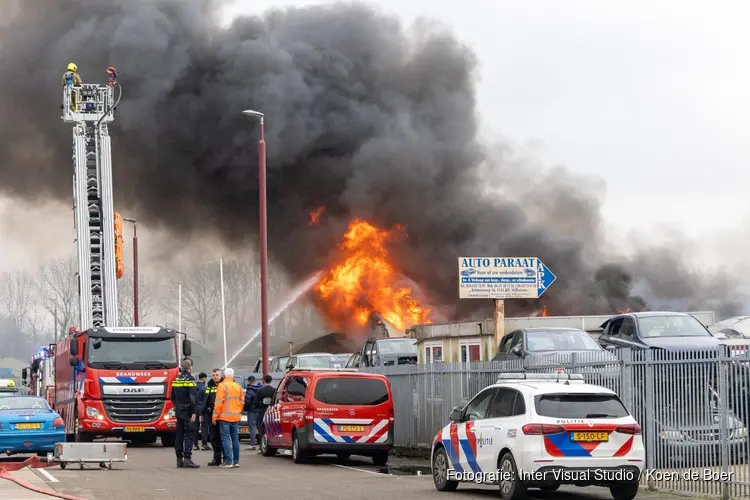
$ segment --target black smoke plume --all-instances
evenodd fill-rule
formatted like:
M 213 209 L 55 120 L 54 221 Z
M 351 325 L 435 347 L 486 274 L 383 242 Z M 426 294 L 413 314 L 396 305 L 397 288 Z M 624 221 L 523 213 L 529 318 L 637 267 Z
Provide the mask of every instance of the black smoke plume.
M 479 143 L 475 85 L 475 55 L 447 30 L 426 21 L 406 31 L 394 17 L 364 5 L 345 4 L 271 10 L 260 16 L 246 16 L 223 27 L 220 14 L 224 2 L 204 0 L 6 0 L 0 28 L 0 110 L 0 189 L 6 195 L 30 200 L 71 198 L 71 127 L 60 122 L 61 75 L 69 61 L 76 62 L 84 81 L 106 83 L 106 66 L 117 67 L 124 93 L 112 128 L 117 205 L 136 212 L 140 220 L 165 227 L 175 234 L 218 232 L 226 242 L 240 246 L 256 240 L 258 216 L 257 124 L 239 113 L 247 107 L 265 112 L 269 173 L 269 237 L 272 256 L 298 278 L 323 267 L 351 217 L 365 217 L 385 227 L 402 223 L 410 236 L 393 250 L 398 265 L 438 307 L 456 308 L 448 315 L 463 318 L 486 306 L 486 302 L 457 300 L 457 256 L 538 255 L 559 277 L 542 301 L 512 301 L 508 305 L 510 315 L 535 311 L 546 303 L 553 314 L 605 313 L 624 308 L 641 309 L 666 303 L 675 308 L 715 307 L 726 313 L 734 312 L 732 283 L 695 274 L 680 259 L 680 249 L 643 249 L 633 261 L 613 260 L 619 247 L 603 243 L 599 199 L 580 189 L 566 172 L 547 173 L 543 184 L 536 167 L 520 168 L 508 159 L 508 147 L 499 152 Z M 308 225 L 308 213 L 323 205 L 326 210 L 319 226 Z M 497 192 L 487 190 L 491 178 L 506 179 Z

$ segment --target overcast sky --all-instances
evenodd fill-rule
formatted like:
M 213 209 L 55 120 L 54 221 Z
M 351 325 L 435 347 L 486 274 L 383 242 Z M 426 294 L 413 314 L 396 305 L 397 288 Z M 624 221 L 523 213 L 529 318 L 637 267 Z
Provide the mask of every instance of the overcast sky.
M 377 0 L 373 2 L 399 15 L 408 23 L 423 15 L 451 25 L 459 37 L 476 50 L 482 65 L 478 99 L 487 135 L 502 135 L 530 149 L 547 164 L 562 164 L 575 171 L 600 176 L 607 183 L 606 219 L 614 226 L 624 229 L 669 224 L 694 237 L 705 232 L 707 227 L 737 227 L 747 214 L 750 147 L 750 2 L 665 0 L 659 1 L 541 0 Z M 282 3 L 278 0 L 239 0 L 231 13 L 257 12 Z M 313 2 L 287 1 L 283 4 L 305 5 Z
M 487 137 L 507 137 L 549 165 L 562 164 L 576 172 L 599 176 L 607 182 L 605 218 L 618 232 L 668 225 L 695 238 L 712 229 L 741 227 L 747 218 L 750 145 L 750 2 L 663 1 L 539 0 L 373 0 L 408 23 L 423 15 L 451 25 L 459 37 L 475 49 L 480 61 L 479 104 Z M 71 250 L 72 220 L 69 206 L 38 207 L 30 214 L 25 206 L 22 217 L 0 200 L 0 253 L 2 270 L 30 263 L 30 246 L 40 259 Z M 272 0 L 239 0 L 227 18 L 242 12 L 255 13 L 281 4 L 304 5 L 312 2 Z M 26 240 L 29 219 L 47 221 L 48 231 Z

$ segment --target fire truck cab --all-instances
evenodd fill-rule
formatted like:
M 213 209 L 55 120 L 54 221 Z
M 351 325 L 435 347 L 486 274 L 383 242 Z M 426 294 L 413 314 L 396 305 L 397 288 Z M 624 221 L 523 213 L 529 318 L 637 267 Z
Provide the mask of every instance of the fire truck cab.
M 98 437 L 116 436 L 140 443 L 155 443 L 158 437 L 164 446 L 174 446 L 176 422 L 170 396 L 172 383 L 179 373 L 179 333 L 174 330 L 157 327 L 101 327 L 71 333 L 57 345 L 55 355 L 55 409 L 65 421 L 67 438 L 72 441 L 88 442 Z M 185 357 L 191 354 L 190 340 L 184 339 L 181 347 Z

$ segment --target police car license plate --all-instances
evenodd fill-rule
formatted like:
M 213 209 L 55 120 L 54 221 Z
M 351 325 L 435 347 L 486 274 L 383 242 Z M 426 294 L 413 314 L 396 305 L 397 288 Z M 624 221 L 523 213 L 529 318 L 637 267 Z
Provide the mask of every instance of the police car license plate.
M 354 425 L 340 425 L 339 427 L 339 431 L 342 432 L 362 432 L 366 431 L 364 426 Z
M 571 435 L 571 440 L 581 442 L 604 442 L 608 441 L 609 434 L 606 432 L 572 432 Z
M 145 427 L 141 426 L 129 426 L 125 427 L 125 432 L 145 432 Z
M 249 427 L 240 427 L 239 432 L 243 434 L 249 434 Z
M 41 424 L 39 423 L 19 423 L 14 427 L 18 430 L 37 430 L 41 428 Z

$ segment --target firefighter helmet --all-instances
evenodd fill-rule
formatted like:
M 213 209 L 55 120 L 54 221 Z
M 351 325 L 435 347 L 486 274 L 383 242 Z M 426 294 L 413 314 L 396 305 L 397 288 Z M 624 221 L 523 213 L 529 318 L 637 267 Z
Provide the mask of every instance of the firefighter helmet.
M 67 66 L 67 70 L 70 71 L 76 72 L 77 70 L 77 66 L 76 64 L 71 62 Z

